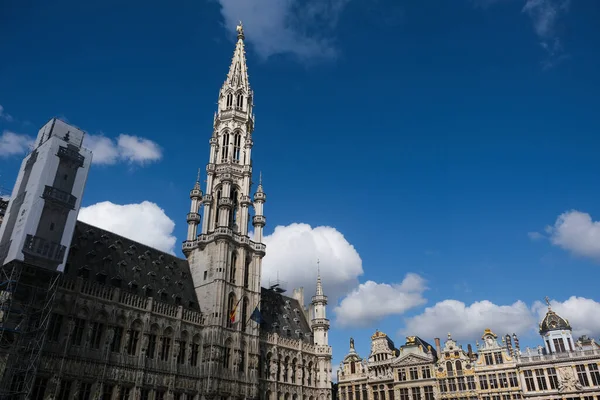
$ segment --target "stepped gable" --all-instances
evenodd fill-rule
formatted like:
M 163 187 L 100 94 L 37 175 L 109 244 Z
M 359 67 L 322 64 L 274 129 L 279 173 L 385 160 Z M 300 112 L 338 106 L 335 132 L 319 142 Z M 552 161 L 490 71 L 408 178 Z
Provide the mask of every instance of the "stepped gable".
M 180 305 L 187 309 L 199 311 L 198 302 L 194 288 L 187 260 L 177 257 L 83 222 L 77 221 L 65 269 L 65 277 L 70 280 L 79 277 L 103 285 L 117 287 L 124 291 L 145 297 L 153 297 L 155 300 L 174 305 Z
M 311 329 L 304 312 L 304 307 L 296 299 L 285 296 L 271 289 L 261 288 L 261 305 L 260 309 L 262 318 L 261 327 L 261 332 L 268 333 L 276 333 L 281 336 L 298 339 L 312 343 L 312 334 Z

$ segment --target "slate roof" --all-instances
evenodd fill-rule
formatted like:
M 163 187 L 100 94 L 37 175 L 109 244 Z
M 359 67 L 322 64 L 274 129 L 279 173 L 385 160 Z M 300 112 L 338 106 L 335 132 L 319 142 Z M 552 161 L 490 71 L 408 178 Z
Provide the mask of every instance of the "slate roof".
M 198 303 L 187 260 L 177 257 L 85 223 L 77 221 L 65 269 L 65 277 L 70 280 L 80 276 L 84 279 L 107 285 L 114 286 L 141 296 L 152 297 L 163 302 L 175 305 L 181 305 L 185 308 L 199 311 Z
M 301 304 L 296 299 L 280 294 L 273 290 L 265 288 L 261 288 L 261 313 L 262 319 L 260 328 L 261 332 L 270 333 L 276 333 L 282 336 L 306 341 L 312 344 L 312 332 Z

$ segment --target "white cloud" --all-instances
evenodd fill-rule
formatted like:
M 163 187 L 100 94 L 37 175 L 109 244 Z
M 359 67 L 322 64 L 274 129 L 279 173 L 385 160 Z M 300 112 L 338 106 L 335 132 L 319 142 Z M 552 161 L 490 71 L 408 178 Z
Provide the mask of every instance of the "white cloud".
M 600 334 L 600 319 L 595 317 L 600 314 L 600 303 L 593 300 L 581 297 L 572 296 L 564 302 L 560 302 L 555 300 L 550 301 L 552 309 L 560 316 L 567 319 L 573 329 L 573 334 L 576 338 L 582 335 L 587 335 L 591 337 L 596 336 Z M 547 311 L 547 306 L 541 302 L 534 303 L 533 310 L 537 317 L 538 321 L 541 321 Z
M 577 256 L 587 257 L 600 261 L 600 222 L 593 220 L 589 214 L 574 210 L 571 210 L 560 215 L 553 226 L 547 227 L 546 231 L 549 234 L 551 243 L 568 251 Z
M 425 300 L 422 295 L 426 288 L 424 279 L 413 273 L 409 273 L 400 284 L 393 284 L 377 283 L 373 281 L 368 281 L 360 285 L 346 296 L 334 310 L 337 325 L 342 327 L 351 326 L 368 326 L 385 317 L 393 315 L 400 315 L 412 308 L 425 304 Z
M 4 111 L 4 108 L 1 104 L 0 107 L 0 119 L 3 119 L 7 121 L 7 122 L 11 122 L 15 119 L 12 116 Z
M 528 232 L 527 234 L 530 239 L 534 241 L 540 240 L 544 238 L 545 238 L 545 236 L 539 232 L 533 231 L 532 232 Z
M 84 222 L 115 233 L 157 249 L 174 254 L 174 246 L 177 238 L 173 235 L 175 224 L 157 204 L 147 201 L 136 204 L 119 205 L 106 201 L 86 207 L 81 208 L 78 219 Z
M 317 271 L 317 260 L 320 260 L 320 269 L 324 290 L 332 304 L 340 296 L 358 283 L 357 279 L 363 272 L 361 259 L 358 253 L 339 231 L 331 227 L 322 226 L 313 228 L 309 224 L 294 223 L 287 226 L 277 226 L 272 234 L 264 237 L 264 242 L 267 246 L 267 252 L 263 261 L 262 284 L 266 286 L 278 277 L 282 280 L 288 282 L 288 289 L 291 295 L 291 289 L 295 287 L 304 287 L 306 292 L 305 297 L 314 295 Z
M 10 131 L 4 131 L 0 137 L 0 157 L 6 157 L 23 154 L 32 148 L 34 143 L 34 139 L 28 135 L 20 134 L 15 133 Z
M 404 335 L 417 335 L 427 338 L 444 337 L 449 331 L 456 340 L 472 340 L 479 337 L 483 333 L 484 329 L 489 328 L 499 335 L 513 332 L 522 334 L 530 331 L 536 326 L 536 322 L 531 311 L 524 302 L 518 301 L 511 305 L 497 305 L 487 300 L 475 302 L 468 306 L 461 301 L 448 299 L 437 303 L 433 307 L 428 307 L 419 315 L 409 318 L 405 322 L 405 327 L 400 331 Z
M 545 66 L 550 67 L 563 57 L 563 48 L 558 28 L 559 19 L 569 10 L 570 0 L 527 0 L 521 12 L 526 13 L 532 20 L 535 32 L 539 39 L 542 47 L 548 54 L 550 59 L 546 61 Z
M 405 326 L 399 333 L 403 335 L 418 335 L 426 338 L 443 337 L 448 333 L 452 334 L 453 338 L 464 341 L 473 341 L 479 338 L 485 329 L 489 328 L 499 335 L 516 333 L 520 335 L 537 335 L 537 327 L 544 317 L 547 310 L 546 305 L 537 301 L 530 307 L 520 300 L 510 305 L 497 305 L 487 300 L 478 301 L 469 305 L 457 300 L 448 299 L 437 303 L 431 307 L 427 307 L 424 312 L 405 321 Z M 600 319 L 592 318 L 600 313 L 600 303 L 590 299 L 573 296 L 563 302 L 552 300 L 551 305 L 553 310 L 570 322 L 575 337 L 585 334 L 591 336 L 600 335 Z
M 113 165 L 119 162 L 124 162 L 142 165 L 151 162 L 159 161 L 162 157 L 162 150 L 158 144 L 148 139 L 124 134 L 120 134 L 116 140 L 100 135 L 86 135 L 84 142 L 84 146 L 90 149 L 93 154 L 93 163 L 100 165 Z
M 292 54 L 302 59 L 319 59 L 335 57 L 337 52 L 333 42 L 333 37 L 332 33 L 342 12 L 349 0 L 219 0 L 226 27 L 232 32 L 241 19 L 243 22 L 247 40 L 254 45 L 256 52 L 261 56 L 265 58 L 275 54 Z

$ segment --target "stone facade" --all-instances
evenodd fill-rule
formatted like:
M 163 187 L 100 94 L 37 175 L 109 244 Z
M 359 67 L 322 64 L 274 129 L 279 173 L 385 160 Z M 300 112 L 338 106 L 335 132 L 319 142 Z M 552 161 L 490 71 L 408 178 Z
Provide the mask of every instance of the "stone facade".
M 192 210 L 187 214 L 188 236 L 182 247 L 187 259 L 181 259 L 88 224 L 77 222 L 65 268 L 52 309 L 31 399 L 191 400 L 210 399 L 331 400 L 331 348 L 328 344 L 329 321 L 326 316 L 327 299 L 319 275 L 309 308 L 305 306 L 303 289 L 296 289 L 290 298 L 278 285 L 261 289 L 261 264 L 267 248 L 262 242 L 262 230 L 266 222 L 262 211 L 266 197 L 261 182 L 251 198 L 252 164 L 250 156 L 254 126 L 253 93 L 249 86 L 245 56 L 243 28 L 238 26 L 238 39 L 229 73 L 221 91 L 210 146 L 205 193 L 200 189 L 200 176 L 190 194 Z M 4 344 L 10 344 L 11 336 L 5 332 L 1 336 Z M 254 227 L 254 239 L 249 238 L 249 223 Z
M 371 353 L 366 361 L 357 354 L 352 338 L 349 352 L 342 362 L 338 374 L 338 396 L 340 400 L 513 400 L 517 399 L 556 400 L 600 400 L 600 346 L 585 336 L 574 342 L 571 335 L 572 329 L 567 320 L 560 317 L 550 307 L 538 330 L 546 345 L 533 349 L 521 350 L 517 336 L 513 334 L 500 338 L 488 328 L 483 332 L 481 343 L 477 342 L 475 351 L 469 344 L 466 351 L 449 333 L 443 347 L 439 339 L 435 339 L 435 349 L 418 337 L 408 337 L 405 344 L 396 349 L 392 341 L 383 332 L 376 332 L 372 337 Z

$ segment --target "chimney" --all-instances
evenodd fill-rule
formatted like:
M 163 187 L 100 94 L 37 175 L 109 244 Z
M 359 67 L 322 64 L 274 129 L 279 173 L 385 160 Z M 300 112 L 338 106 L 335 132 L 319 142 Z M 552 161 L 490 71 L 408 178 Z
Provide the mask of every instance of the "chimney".
M 439 358 L 441 353 L 441 348 L 440 339 L 438 338 L 433 339 L 435 340 L 436 351 L 438 355 Z
M 303 287 L 299 287 L 301 288 L 297 288 L 293 289 L 293 292 L 292 297 L 299 302 L 302 308 L 306 307 L 305 306 L 304 299 L 304 292 Z

